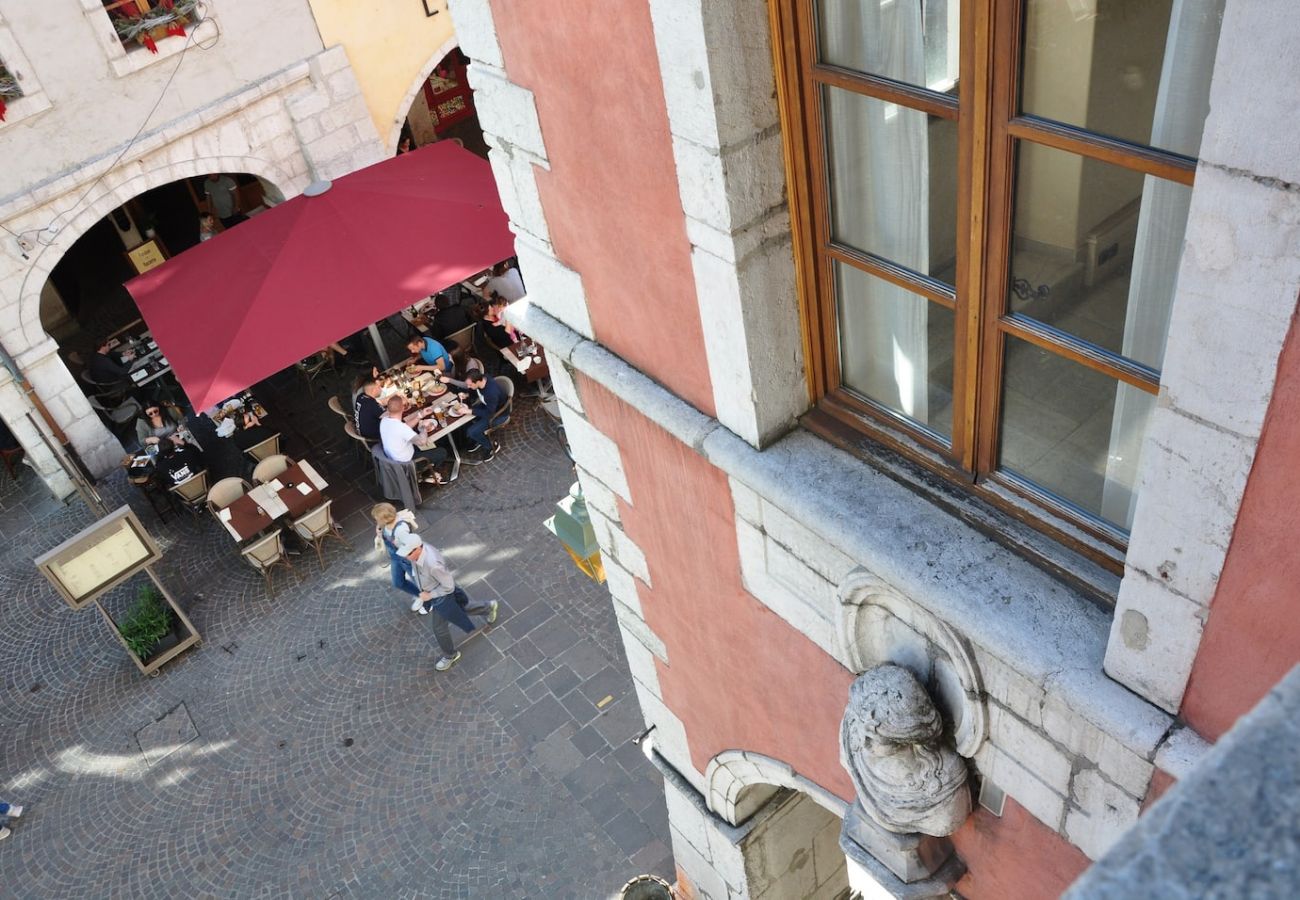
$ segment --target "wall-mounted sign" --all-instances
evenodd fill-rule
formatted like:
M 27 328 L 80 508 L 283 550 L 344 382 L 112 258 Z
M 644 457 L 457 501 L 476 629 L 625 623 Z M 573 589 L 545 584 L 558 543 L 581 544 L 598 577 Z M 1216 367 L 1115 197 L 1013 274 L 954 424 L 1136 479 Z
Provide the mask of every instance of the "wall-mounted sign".
M 126 251 L 126 255 L 138 274 L 142 274 L 162 264 L 168 258 L 158 238 L 151 238 L 133 248 Z
M 129 507 L 125 505 L 33 561 L 64 600 L 74 609 L 81 609 L 109 590 L 161 558 L 161 551 Z

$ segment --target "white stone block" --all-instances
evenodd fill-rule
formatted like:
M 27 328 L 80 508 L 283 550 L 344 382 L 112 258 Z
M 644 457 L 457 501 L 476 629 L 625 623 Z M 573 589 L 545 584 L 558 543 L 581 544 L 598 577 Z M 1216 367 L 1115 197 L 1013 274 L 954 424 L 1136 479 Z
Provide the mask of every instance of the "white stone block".
M 580 465 L 576 468 L 585 501 L 589 506 L 596 509 L 617 524 L 621 524 L 621 518 L 617 503 L 616 495 L 596 476 L 589 470 Z
M 1000 749 L 1051 789 L 1064 795 L 1068 791 L 1073 761 L 1041 733 L 996 704 L 988 704 L 989 740 Z
M 576 411 L 582 414 L 582 406 L 576 385 L 567 363 L 557 359 L 549 362 L 549 370 L 553 389 L 557 397 Z
M 1104 667 L 1106 674 L 1135 691 L 1147 700 L 1172 713 L 1179 709 L 1204 626 L 1205 609 L 1176 594 L 1144 574 L 1130 569 L 1122 583 L 1107 647 Z
M 768 536 L 786 548 L 832 585 L 839 585 L 848 573 L 857 567 L 857 562 L 805 527 L 772 502 L 764 499 L 762 505 L 762 519 L 764 529 Z
M 317 115 L 326 110 L 330 103 L 328 95 L 323 91 L 312 88 L 289 97 L 286 102 L 286 107 L 290 115 L 296 120 L 301 121 Z
M 482 61 L 498 68 L 505 68 L 493 17 L 490 0 L 448 0 L 448 8 L 452 18 L 461 50 L 474 61 Z
M 594 530 L 603 554 L 610 555 L 630 573 L 641 580 L 649 586 L 651 582 L 650 575 L 644 555 L 641 550 L 619 527 L 597 511 L 589 508 Z
M 1066 704 L 1054 696 L 1049 696 L 1042 708 L 1042 726 L 1048 736 L 1068 751 L 1093 763 L 1105 775 L 1135 797 L 1141 797 L 1145 794 L 1154 768 L 1152 764 L 1085 720 Z
M 712 826 L 706 817 L 708 812 L 700 808 L 695 799 L 684 795 L 672 781 L 665 781 L 665 798 L 670 826 L 680 833 L 681 837 L 702 857 L 707 859 L 710 851 L 706 830 Z
M 521 234 L 517 236 L 516 251 L 528 291 L 528 300 L 582 336 L 590 339 L 594 337 L 581 278 L 578 273 L 565 266 L 552 255 L 550 248 Z
M 1185 778 L 1213 747 L 1188 727 L 1180 726 L 1173 729 L 1166 740 L 1159 748 L 1155 757 L 1156 766 L 1177 779 Z
M 702 795 L 705 790 L 704 775 L 694 767 L 684 726 L 681 721 L 664 703 L 657 694 L 652 692 L 639 682 L 633 680 L 642 714 L 647 725 L 653 725 L 655 729 L 649 739 L 654 749 L 684 778 Z
M 565 419 L 566 437 L 575 460 L 580 467 L 592 473 L 606 486 L 628 503 L 632 502 L 618 446 L 613 440 L 598 430 L 585 419 L 577 416 Z
M 1159 406 L 1151 417 L 1139 478 L 1139 492 L 1126 564 L 1204 607 L 1210 603 L 1221 571 L 1254 454 L 1254 443 Z M 1120 606 L 1132 606 L 1133 587 L 1127 577 L 1120 590 Z
M 612 560 L 603 560 L 606 577 L 606 586 L 609 590 L 612 598 L 635 613 L 638 618 L 644 619 L 644 613 L 642 609 L 635 578 L 616 561 Z
M 1161 379 L 1172 405 L 1193 416 L 1250 438 L 1259 436 L 1275 382 L 1277 360 L 1296 307 L 1300 270 L 1300 194 L 1263 185 L 1249 178 L 1202 165 L 1198 167 Z
M 1051 789 L 991 742 L 985 742 L 974 758 L 975 765 L 982 775 L 1004 791 L 1038 820 L 1055 831 L 1060 829 L 1065 806 L 1065 798 Z
M 683 207 L 686 214 L 724 232 L 731 233 L 757 221 L 766 211 L 785 203 L 785 178 L 779 129 L 771 129 L 737 144 L 717 150 L 680 138 L 674 138 L 673 147 Z
M 743 520 L 737 520 L 737 536 L 743 585 L 752 595 L 816 645 L 831 655 L 840 658 L 835 639 L 835 628 L 830 615 L 835 602 L 832 590 L 828 601 L 826 588 L 819 590 L 820 600 L 813 600 L 788 584 L 796 581 L 799 574 L 808 584 L 816 584 L 817 573 L 803 566 L 803 573 L 798 572 L 799 562 L 788 554 L 778 564 L 786 581 L 778 580 L 769 570 L 769 551 L 774 548 L 761 532 Z
M 1046 697 L 1042 688 L 981 648 L 976 646 L 975 654 L 985 692 L 989 698 L 1032 726 L 1041 726 L 1041 708 Z
M 675 829 L 670 829 L 674 860 L 678 868 L 686 877 L 690 883 L 698 900 L 729 900 L 730 896 L 726 883 L 714 869 L 710 860 L 694 847 L 684 835 Z
M 743 483 L 734 478 L 729 477 L 728 479 L 736 515 L 740 518 L 757 527 L 762 527 L 761 500 L 758 494 Z
M 504 143 L 520 147 L 541 158 L 547 158 L 545 147 L 532 92 L 498 76 L 484 66 L 471 66 L 468 74 L 475 93 L 475 108 L 484 131 L 492 134 Z
M 1071 808 L 1067 816 L 1065 830 L 1066 837 L 1092 859 L 1097 859 L 1107 851 L 1138 818 L 1139 802 L 1103 779 L 1093 770 L 1083 770 L 1074 778 L 1072 799 L 1078 808 Z

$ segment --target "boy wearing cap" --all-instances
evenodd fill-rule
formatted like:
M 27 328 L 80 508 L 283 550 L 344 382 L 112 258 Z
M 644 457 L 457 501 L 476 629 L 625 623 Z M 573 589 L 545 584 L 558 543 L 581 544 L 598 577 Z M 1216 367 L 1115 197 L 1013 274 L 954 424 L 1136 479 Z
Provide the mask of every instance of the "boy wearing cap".
M 458 587 L 444 557 L 437 549 L 426 543 L 416 534 L 403 534 L 398 546 L 398 554 L 411 561 L 413 574 L 420 591 L 413 605 L 423 615 L 432 610 L 437 613 L 433 624 L 435 636 L 444 655 L 434 664 L 437 671 L 448 671 L 462 656 L 456 649 L 450 631 L 449 622 L 455 622 L 463 631 L 472 632 L 475 626 L 468 616 L 477 615 L 485 616 L 488 624 L 495 623 L 499 610 L 499 601 L 484 603 L 471 600 L 462 588 Z

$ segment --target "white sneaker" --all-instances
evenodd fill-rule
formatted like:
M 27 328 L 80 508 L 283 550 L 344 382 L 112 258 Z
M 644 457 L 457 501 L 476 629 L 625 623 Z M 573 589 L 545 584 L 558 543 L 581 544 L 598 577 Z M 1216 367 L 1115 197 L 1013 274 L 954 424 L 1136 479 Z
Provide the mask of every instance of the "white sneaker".
M 435 669 L 440 672 L 445 672 L 454 666 L 461 658 L 462 653 L 458 651 L 449 657 L 445 656 L 439 659 L 435 664 Z
M 413 602 L 410 608 L 412 612 L 422 612 L 425 610 L 422 609 L 424 601 L 417 596 Z
M 487 618 L 487 622 L 489 625 L 493 624 L 497 620 L 499 612 L 499 601 L 494 600 L 491 601 L 490 610 Z
M 6 827 L 0 827 L 0 840 L 7 838 L 12 832 L 10 828 Z
M 20 817 L 23 813 L 24 807 L 20 805 L 11 804 L 7 814 L 9 817 L 16 818 Z

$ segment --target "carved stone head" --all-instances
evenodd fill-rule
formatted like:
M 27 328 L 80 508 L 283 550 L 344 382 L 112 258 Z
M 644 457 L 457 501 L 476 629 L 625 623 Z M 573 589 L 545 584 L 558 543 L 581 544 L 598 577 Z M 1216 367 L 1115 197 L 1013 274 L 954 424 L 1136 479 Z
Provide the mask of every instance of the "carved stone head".
M 943 719 L 923 686 L 909 670 L 891 663 L 870 668 L 854 681 L 841 726 L 841 761 L 852 778 L 864 809 L 879 826 L 897 833 L 922 833 L 941 837 L 953 833 L 969 815 L 971 807 L 965 763 L 943 737 Z

